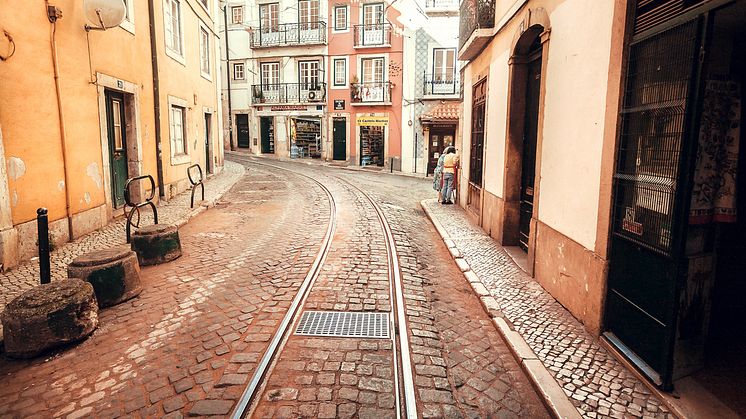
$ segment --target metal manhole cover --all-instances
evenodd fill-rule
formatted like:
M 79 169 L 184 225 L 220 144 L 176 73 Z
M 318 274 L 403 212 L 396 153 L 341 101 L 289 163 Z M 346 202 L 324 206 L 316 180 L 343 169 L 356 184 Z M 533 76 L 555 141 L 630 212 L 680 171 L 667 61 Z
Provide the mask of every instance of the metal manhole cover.
M 305 311 L 294 333 L 298 335 L 367 338 L 389 338 L 389 313 L 385 312 L 344 312 L 322 311 Z

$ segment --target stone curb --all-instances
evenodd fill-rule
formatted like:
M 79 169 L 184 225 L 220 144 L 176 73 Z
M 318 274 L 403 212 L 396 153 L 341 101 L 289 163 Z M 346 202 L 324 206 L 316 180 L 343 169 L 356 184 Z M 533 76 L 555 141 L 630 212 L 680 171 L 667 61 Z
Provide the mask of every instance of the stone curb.
M 419 204 L 440 235 L 459 268 L 480 300 L 483 307 L 492 318 L 493 324 L 505 341 L 516 359 L 541 397 L 553 417 L 565 419 L 580 419 L 581 415 L 559 384 L 523 338 L 509 323 L 505 318 L 496 299 L 490 295 L 489 291 L 479 277 L 474 272 L 458 250 L 455 243 L 440 222 L 430 211 L 425 204 L 428 200 L 424 200 Z

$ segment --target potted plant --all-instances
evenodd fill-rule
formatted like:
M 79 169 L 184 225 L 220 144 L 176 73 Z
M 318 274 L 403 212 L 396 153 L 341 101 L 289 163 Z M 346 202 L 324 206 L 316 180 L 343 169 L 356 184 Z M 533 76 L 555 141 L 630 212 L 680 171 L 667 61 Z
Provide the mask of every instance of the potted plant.
M 358 83 L 359 81 L 357 75 L 353 75 L 350 80 L 351 95 L 352 99 L 353 102 L 361 100 L 360 99 L 360 87 Z

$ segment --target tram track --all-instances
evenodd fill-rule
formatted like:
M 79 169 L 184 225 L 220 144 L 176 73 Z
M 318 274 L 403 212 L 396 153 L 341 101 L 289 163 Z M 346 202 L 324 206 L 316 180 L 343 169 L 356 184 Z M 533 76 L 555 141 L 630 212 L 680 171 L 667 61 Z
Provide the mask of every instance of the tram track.
M 239 400 L 231 416 L 236 419 L 251 416 L 258 403 L 272 369 L 279 359 L 283 349 L 291 335 L 303 312 L 302 308 L 320 274 L 330 250 L 337 225 L 337 205 L 334 196 L 327 186 L 314 177 L 285 167 L 257 161 L 253 158 L 237 157 L 244 162 L 283 170 L 311 180 L 326 193 L 330 206 L 330 217 L 326 232 L 319 251 L 310 269 L 252 376 L 251 380 Z M 417 417 L 417 410 L 404 299 L 400 264 L 393 232 L 383 211 L 376 201 L 364 190 L 347 180 L 333 175 L 325 175 L 355 190 L 366 199 L 374 210 L 382 231 L 386 247 L 391 306 L 389 326 L 392 330 L 395 399 L 396 403 L 396 417 L 412 419 Z

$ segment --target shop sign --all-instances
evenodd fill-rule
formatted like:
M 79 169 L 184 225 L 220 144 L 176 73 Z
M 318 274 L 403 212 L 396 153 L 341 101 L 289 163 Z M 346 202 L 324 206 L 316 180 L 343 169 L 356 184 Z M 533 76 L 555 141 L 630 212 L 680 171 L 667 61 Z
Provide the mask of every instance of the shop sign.
M 334 110 L 344 110 L 345 108 L 345 100 L 336 99 L 335 101 L 334 99 Z
M 630 233 L 640 236 L 642 236 L 643 232 L 643 225 L 640 223 L 635 221 L 635 209 L 628 207 L 625 210 L 625 217 L 622 223 L 622 229 Z
M 306 111 L 307 107 L 306 106 L 298 105 L 278 105 L 274 106 L 271 106 L 270 109 L 272 111 Z
M 356 122 L 357 126 L 366 126 L 387 127 L 389 120 L 389 116 L 358 116 Z

